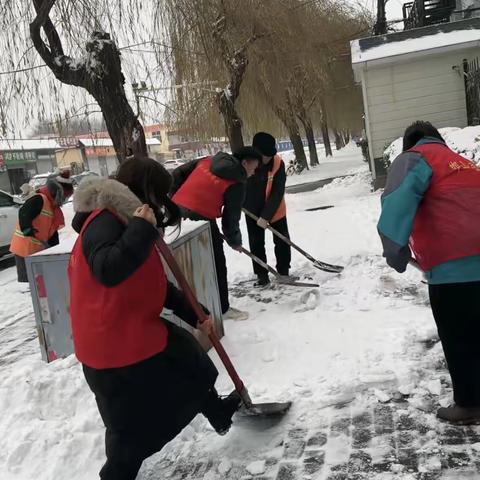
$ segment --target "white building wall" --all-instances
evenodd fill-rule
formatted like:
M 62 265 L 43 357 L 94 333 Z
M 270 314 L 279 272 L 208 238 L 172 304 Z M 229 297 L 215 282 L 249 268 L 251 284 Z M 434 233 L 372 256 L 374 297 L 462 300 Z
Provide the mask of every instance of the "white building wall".
M 364 102 L 368 105 L 369 139 L 374 159 L 382 157 L 385 146 L 403 134 L 406 127 L 415 120 L 426 120 L 438 127 L 465 127 L 467 123 L 465 88 L 462 61 L 476 56 L 471 49 L 463 52 L 449 53 L 425 56 L 420 59 L 396 62 L 381 66 L 367 67 L 364 73 Z

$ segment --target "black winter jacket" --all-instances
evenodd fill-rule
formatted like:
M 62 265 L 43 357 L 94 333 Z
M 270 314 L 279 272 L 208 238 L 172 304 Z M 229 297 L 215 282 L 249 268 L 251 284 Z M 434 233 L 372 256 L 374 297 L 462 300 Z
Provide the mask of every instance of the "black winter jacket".
M 36 233 L 33 228 L 33 222 L 40 214 L 43 208 L 44 202 L 42 197 L 38 194 L 36 194 L 26 200 L 19 210 L 19 223 L 20 229 L 24 235 L 34 237 Z M 59 244 L 59 235 L 57 230 L 47 242 L 47 243 L 50 248 Z
M 224 194 L 224 203 L 222 215 L 222 230 L 230 246 L 238 246 L 242 245 L 242 238 L 239 224 L 241 216 L 241 210 L 245 199 L 247 178 L 245 170 L 237 159 L 232 155 L 222 152 L 218 152 L 212 159 L 211 172 L 216 176 L 220 178 L 237 182 L 229 187 Z M 173 180 L 173 184 L 171 194 L 173 196 L 188 178 L 202 158 L 190 162 L 175 169 L 172 174 Z M 195 220 L 200 220 L 204 218 L 192 212 L 186 212 L 186 217 Z
M 244 207 L 249 211 L 259 217 L 263 218 L 268 221 L 270 221 L 279 207 L 282 199 L 285 193 L 286 175 L 284 162 L 282 161 L 279 169 L 274 176 L 271 193 L 267 202 L 266 199 L 266 189 L 269 172 L 273 169 L 273 159 L 267 164 L 261 164 L 254 175 L 248 179 L 246 189 L 246 197 Z

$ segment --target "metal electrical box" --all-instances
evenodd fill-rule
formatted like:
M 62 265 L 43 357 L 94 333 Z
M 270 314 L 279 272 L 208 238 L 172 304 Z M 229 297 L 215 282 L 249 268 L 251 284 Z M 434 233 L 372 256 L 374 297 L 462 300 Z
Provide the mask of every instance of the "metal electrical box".
M 69 314 L 69 283 L 67 273 L 68 262 L 76 237 L 72 237 L 64 241 L 59 245 L 26 258 L 26 264 L 42 357 L 47 362 L 66 357 L 74 353 Z M 165 238 L 198 300 L 209 309 L 214 320 L 217 334 L 222 337 L 224 333 L 212 244 L 209 222 L 191 222 L 187 221 L 182 224 L 182 228 L 179 234 L 173 233 Z M 210 346 L 207 338 L 165 310 L 162 316 L 193 332 L 203 346 L 208 350 Z M 166 266 L 167 277 L 173 283 L 177 284 Z M 155 292 L 150 292 L 146 284 L 145 295 L 155 294 Z

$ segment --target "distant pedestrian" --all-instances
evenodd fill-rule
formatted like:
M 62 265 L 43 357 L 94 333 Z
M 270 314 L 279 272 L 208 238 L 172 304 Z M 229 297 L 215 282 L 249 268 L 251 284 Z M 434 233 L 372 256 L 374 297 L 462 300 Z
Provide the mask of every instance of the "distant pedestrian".
M 396 158 L 389 169 L 386 187 L 382 197 L 382 211 L 378 226 L 387 263 L 400 273 L 405 271 L 409 262 L 414 258 L 428 279 L 430 302 L 452 381 L 455 405 L 437 410 L 438 418 L 455 423 L 476 423 L 480 418 L 480 167 L 450 150 L 436 128 L 427 122 L 416 122 L 406 129 L 403 142 L 403 153 Z
M 28 282 L 26 269 L 25 258 L 35 253 L 59 244 L 59 230 L 65 226 L 64 218 L 61 207 L 73 193 L 73 187 L 69 172 L 67 171 L 52 176 L 48 179 L 46 185 L 40 188 L 37 193 L 29 197 L 21 207 L 19 211 L 19 219 L 11 241 L 10 250 L 15 256 L 17 271 L 18 282 L 24 283 Z
M 222 311 L 224 319 L 243 320 L 248 318 L 248 313 L 235 309 L 230 306 L 229 298 L 226 261 L 223 246 L 223 240 L 217 224 L 216 219 L 221 217 L 223 233 L 230 247 L 239 251 L 243 243 L 239 224 L 241 217 L 241 211 L 245 198 L 246 185 L 247 179 L 254 174 L 262 158 L 260 153 L 252 147 L 243 147 L 231 155 L 223 152 L 218 153 L 214 156 L 192 161 L 175 169 L 172 174 L 173 178 L 172 199 L 180 207 L 183 217 L 193 220 L 208 220 L 210 224 L 217 277 Z
M 259 132 L 253 137 L 253 145 L 262 155 L 262 161 L 254 176 L 250 177 L 247 182 L 247 192 L 244 207 L 260 219 L 256 221 L 246 215 L 246 222 L 248 231 L 250 248 L 251 252 L 266 263 L 267 259 L 265 247 L 265 229 L 269 225 L 285 236 L 289 237 L 285 196 L 286 175 L 284 162 L 277 153 L 275 137 L 267 133 Z M 277 271 L 284 276 L 289 276 L 291 257 L 291 247 L 274 234 L 273 239 L 275 247 L 276 265 Z M 269 284 L 269 273 L 262 267 L 253 261 L 253 269 L 257 277 L 256 286 L 263 286 Z

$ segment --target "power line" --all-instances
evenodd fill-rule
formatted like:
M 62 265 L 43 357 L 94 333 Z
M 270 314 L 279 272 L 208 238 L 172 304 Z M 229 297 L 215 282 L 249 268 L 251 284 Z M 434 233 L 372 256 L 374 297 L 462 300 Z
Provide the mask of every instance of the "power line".
M 174 50 L 175 49 L 181 50 L 187 53 L 204 56 L 205 54 L 201 52 L 193 51 L 185 49 L 178 47 L 174 47 L 170 45 L 152 40 L 148 40 L 150 41 L 146 41 L 130 45 L 127 45 L 122 47 L 118 47 L 118 50 L 128 50 L 135 51 L 134 48 L 138 46 L 146 45 L 150 44 L 155 45 Z M 0 71 L 0 75 L 7 75 L 19 73 L 26 72 L 47 67 L 47 65 L 37 65 L 35 66 L 27 67 L 20 69 L 5 71 Z M 137 50 L 137 52 L 144 53 L 157 53 L 152 50 Z
M 32 70 L 39 69 L 47 67 L 47 65 L 38 65 L 36 66 L 28 67 L 21 69 L 0 72 L 0 75 L 4 75 L 13 74 L 30 71 Z

